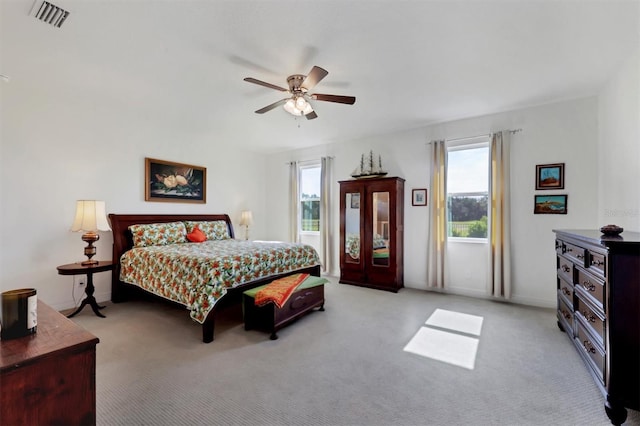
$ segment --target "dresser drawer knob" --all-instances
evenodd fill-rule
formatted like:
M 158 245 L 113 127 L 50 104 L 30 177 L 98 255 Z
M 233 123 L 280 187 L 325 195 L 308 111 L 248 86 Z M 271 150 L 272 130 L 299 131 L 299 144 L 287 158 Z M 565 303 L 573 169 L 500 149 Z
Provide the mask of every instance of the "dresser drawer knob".
M 570 290 L 565 287 L 562 288 L 562 293 L 566 295 L 567 296 L 569 296 L 571 294 Z
M 583 342 L 583 346 L 585 350 L 589 353 L 595 353 L 596 351 L 592 344 L 589 340 L 584 340 Z
M 587 280 L 582 282 L 582 284 L 585 289 L 591 292 L 594 292 L 596 288 L 594 284 L 590 283 L 591 282 Z
M 590 322 L 594 323 L 596 320 L 595 316 L 594 315 L 589 313 L 589 311 L 586 311 L 586 310 L 582 312 L 583 315 L 588 322 Z
M 570 271 L 570 267 L 567 267 L 569 266 L 563 264 L 562 267 L 561 267 L 564 272 L 568 272 Z
M 581 260 L 584 259 L 584 255 L 583 254 L 580 254 L 576 255 L 576 258 L 581 259 Z
M 564 310 L 561 311 L 561 312 L 564 318 L 567 320 L 571 319 L 571 317 L 570 313 Z
M 604 262 L 600 260 L 592 260 L 591 263 L 591 265 L 596 266 L 600 266 L 604 265 Z

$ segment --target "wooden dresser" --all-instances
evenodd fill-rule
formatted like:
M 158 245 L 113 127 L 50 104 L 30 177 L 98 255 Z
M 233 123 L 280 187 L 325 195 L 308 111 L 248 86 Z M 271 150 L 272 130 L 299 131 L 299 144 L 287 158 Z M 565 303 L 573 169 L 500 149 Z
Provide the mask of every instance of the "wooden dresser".
M 613 425 L 621 425 L 627 418 L 626 408 L 640 410 L 640 233 L 626 231 L 618 236 L 608 237 L 595 230 L 553 230 L 556 234 L 557 270 L 557 308 L 558 325 L 571 339 L 605 398 L 605 410 Z
M 4 425 L 96 425 L 96 396 L 95 392 L 96 344 L 100 341 L 96 337 L 39 300 L 37 333 L 21 338 L 0 341 L 0 422 Z

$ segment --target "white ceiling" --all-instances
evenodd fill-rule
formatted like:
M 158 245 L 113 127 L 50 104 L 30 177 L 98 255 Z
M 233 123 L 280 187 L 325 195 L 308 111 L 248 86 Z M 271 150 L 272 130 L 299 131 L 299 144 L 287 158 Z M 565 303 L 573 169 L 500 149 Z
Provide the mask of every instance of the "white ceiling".
M 638 1 L 344 1 L 51 0 L 72 13 L 61 29 L 53 28 L 29 16 L 34 0 L 0 0 L 1 21 L 0 72 L 12 78 L 9 83 L 29 92 L 63 97 L 72 95 L 75 102 L 92 104 L 101 109 L 116 109 L 140 119 L 186 129 L 185 133 L 267 152 L 361 138 L 453 120 L 596 94 L 604 83 L 640 44 Z M 260 116 L 253 111 L 282 98 L 282 93 L 242 81 L 248 76 L 286 87 L 286 76 L 296 73 L 306 74 L 314 64 L 330 71 L 314 92 L 357 96 L 353 106 L 321 102 L 313 103 L 318 120 L 295 119 L 280 107 Z

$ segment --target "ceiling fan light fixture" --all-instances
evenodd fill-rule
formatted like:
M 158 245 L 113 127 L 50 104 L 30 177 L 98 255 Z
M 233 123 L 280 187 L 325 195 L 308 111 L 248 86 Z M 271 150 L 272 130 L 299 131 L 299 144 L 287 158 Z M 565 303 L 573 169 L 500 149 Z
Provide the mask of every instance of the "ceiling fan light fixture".
M 302 96 L 298 96 L 295 101 L 295 105 L 298 110 L 303 111 L 304 111 L 306 107 L 308 104 L 306 100 Z
M 312 99 L 320 101 L 339 103 L 351 105 L 355 103 L 355 97 L 338 95 L 310 93 L 310 90 L 314 88 L 328 73 L 326 70 L 314 65 L 308 75 L 296 74 L 290 75 L 287 79 L 288 89 L 249 77 L 244 78 L 245 81 L 283 92 L 288 92 L 291 96 L 291 98 L 282 99 L 255 111 L 258 114 L 262 114 L 282 105 L 286 112 L 297 117 L 304 115 L 309 121 L 318 117 L 308 100 Z
M 292 99 L 290 99 L 284 104 L 283 108 L 289 113 L 295 116 L 301 116 L 302 114 L 302 110 L 301 110 L 296 107 L 296 103 L 297 102 Z
M 307 101 L 305 107 L 302 111 L 302 114 L 305 115 L 309 114 L 309 113 L 313 112 L 313 110 L 311 106 Z

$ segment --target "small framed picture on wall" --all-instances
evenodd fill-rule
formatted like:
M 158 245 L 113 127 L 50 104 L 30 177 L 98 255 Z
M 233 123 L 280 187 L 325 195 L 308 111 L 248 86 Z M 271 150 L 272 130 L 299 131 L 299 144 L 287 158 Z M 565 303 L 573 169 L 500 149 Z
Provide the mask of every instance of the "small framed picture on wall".
M 543 190 L 564 189 L 564 163 L 552 164 L 536 165 L 536 190 Z
M 427 189 L 413 189 L 412 192 L 412 206 L 426 206 L 427 204 Z
M 534 214 L 567 214 L 567 194 L 560 194 L 558 195 L 534 195 Z

